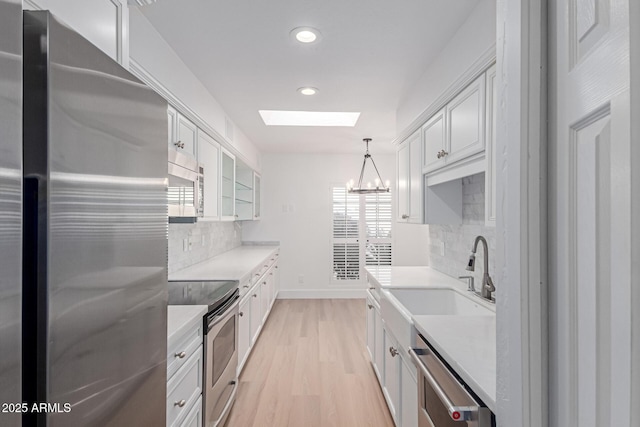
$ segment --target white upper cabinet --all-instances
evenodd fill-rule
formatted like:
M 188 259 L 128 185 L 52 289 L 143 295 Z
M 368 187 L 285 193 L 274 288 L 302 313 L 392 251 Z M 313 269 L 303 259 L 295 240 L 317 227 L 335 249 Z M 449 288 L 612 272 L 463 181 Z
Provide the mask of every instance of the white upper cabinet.
M 173 149 L 185 154 L 195 157 L 197 141 L 197 127 L 189 120 L 174 109 L 173 107 L 169 106 L 167 111 L 168 117 L 168 144 L 170 149 Z
M 254 173 L 254 201 L 253 205 L 254 211 L 254 220 L 259 220 L 261 217 L 261 177 L 258 173 Z
M 178 112 L 177 121 L 177 141 L 174 145 L 178 150 L 184 154 L 188 154 L 195 157 L 195 154 L 197 127 L 190 121 L 180 114 Z
M 496 212 L 497 208 L 496 199 L 496 124 L 497 109 L 496 98 L 497 91 L 495 83 L 496 75 L 496 66 L 494 65 L 486 72 L 486 144 L 485 159 L 486 163 L 485 176 L 485 222 L 487 226 L 495 226 L 496 222 Z
M 235 174 L 236 170 L 235 161 L 235 156 L 223 148 L 222 150 L 221 169 L 221 216 L 223 220 L 236 220 L 235 205 Z
M 198 140 L 198 162 L 202 165 L 204 172 L 204 183 L 201 196 L 201 203 L 203 207 L 203 220 L 216 220 L 220 219 L 219 199 L 220 197 L 220 157 L 221 149 L 219 144 L 212 138 L 201 130 L 199 128 L 197 134 Z
M 448 148 L 446 144 L 445 109 L 443 108 L 430 119 L 422 127 L 423 153 L 423 160 L 422 165 L 423 173 L 427 173 L 440 167 L 444 161 L 442 151 Z
M 471 155 L 484 151 L 485 107 L 485 75 L 483 74 L 472 83 L 453 99 L 446 107 L 446 115 L 448 123 L 448 147 L 443 154 L 446 163 L 453 163 Z
M 419 129 L 402 143 L 397 154 L 397 178 L 398 192 L 396 200 L 398 204 L 397 209 L 397 221 L 401 222 L 418 223 L 422 223 L 422 177 L 421 134 Z

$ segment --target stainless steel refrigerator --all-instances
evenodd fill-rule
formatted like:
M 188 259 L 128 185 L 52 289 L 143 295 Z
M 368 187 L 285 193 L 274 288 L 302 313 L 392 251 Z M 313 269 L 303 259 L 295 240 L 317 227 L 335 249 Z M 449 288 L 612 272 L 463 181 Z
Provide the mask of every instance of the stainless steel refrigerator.
M 22 109 L 21 103 L 22 91 L 22 17 L 21 2 L 14 0 L 0 0 L 0 404 L 21 403 L 21 233 L 21 189 L 22 173 L 21 169 L 22 145 L 21 125 Z M 1 411 L 7 407 L 0 409 L 0 425 L 12 427 L 20 425 L 21 413 Z
M 0 413 L 0 426 L 159 426 L 165 424 L 166 399 L 167 213 L 166 195 L 167 149 L 166 102 L 97 48 L 46 12 L 22 12 L 20 2 L 0 0 L 0 331 L 0 403 L 27 403 L 27 412 L 21 415 Z M 33 403 L 48 403 L 33 410 Z

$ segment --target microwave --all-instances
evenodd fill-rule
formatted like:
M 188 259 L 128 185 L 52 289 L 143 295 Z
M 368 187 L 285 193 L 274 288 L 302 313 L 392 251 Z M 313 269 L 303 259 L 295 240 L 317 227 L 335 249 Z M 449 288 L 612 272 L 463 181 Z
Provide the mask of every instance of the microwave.
M 192 157 L 178 152 L 169 148 L 168 163 L 168 214 L 170 223 L 195 223 L 198 217 L 202 217 L 204 209 L 204 170 L 203 165 L 199 163 Z

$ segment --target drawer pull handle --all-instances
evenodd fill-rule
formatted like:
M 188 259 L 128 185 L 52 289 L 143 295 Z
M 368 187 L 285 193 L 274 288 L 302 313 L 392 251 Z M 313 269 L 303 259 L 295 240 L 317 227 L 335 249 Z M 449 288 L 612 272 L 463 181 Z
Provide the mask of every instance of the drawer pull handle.
M 180 148 L 184 149 L 185 145 L 185 144 L 180 141 L 177 142 L 173 144 L 178 147 L 179 148 Z
M 181 408 L 185 406 L 186 404 L 186 400 L 182 399 L 182 400 L 174 402 L 174 406 L 177 406 Z
M 389 346 L 389 350 L 392 357 L 394 357 L 398 355 L 399 354 L 398 350 L 391 346 L 390 348 Z
M 243 288 L 249 288 L 249 286 L 248 285 L 244 285 Z
M 186 352 L 182 351 L 183 352 L 176 353 L 175 352 L 174 357 L 182 359 L 183 358 L 186 356 Z
M 408 219 L 409 217 L 409 215 L 405 214 L 403 214 L 402 217 L 402 219 Z

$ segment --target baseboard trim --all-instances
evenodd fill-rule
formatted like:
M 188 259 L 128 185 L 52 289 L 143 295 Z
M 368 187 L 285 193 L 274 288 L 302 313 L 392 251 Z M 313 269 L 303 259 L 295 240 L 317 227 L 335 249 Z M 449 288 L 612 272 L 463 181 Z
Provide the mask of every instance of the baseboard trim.
M 278 299 L 362 299 L 366 298 L 366 289 L 290 289 L 288 290 L 279 290 L 276 297 Z

